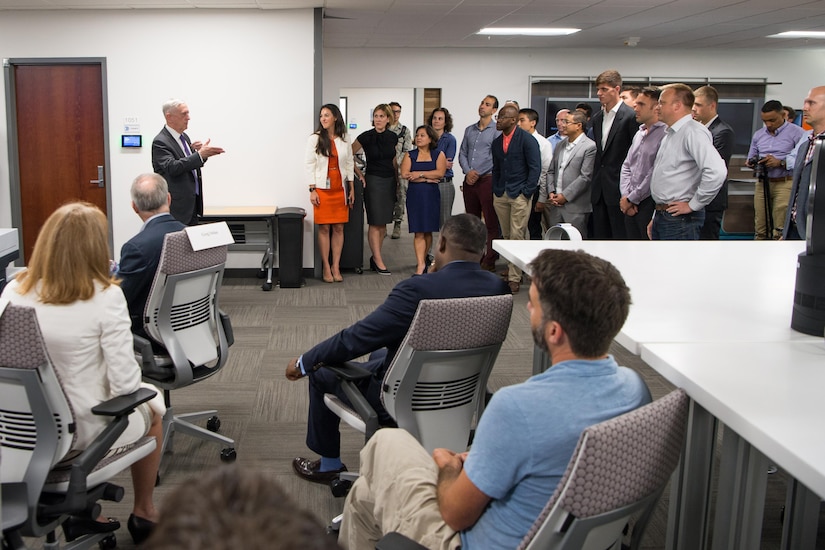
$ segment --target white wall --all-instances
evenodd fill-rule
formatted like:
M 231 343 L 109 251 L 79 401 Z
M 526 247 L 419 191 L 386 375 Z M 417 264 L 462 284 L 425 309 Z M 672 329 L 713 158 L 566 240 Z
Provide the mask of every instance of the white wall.
M 428 49 L 424 48 L 340 49 L 327 48 L 324 52 L 324 99 L 337 100 L 339 89 L 351 87 L 381 87 L 386 85 L 386 72 L 375 70 L 355 70 L 354 58 L 358 60 L 357 67 L 397 67 L 392 76 L 393 86 L 413 88 L 442 88 L 442 105 L 449 109 L 454 119 L 454 133 L 460 145 L 465 127 L 478 120 L 477 109 L 481 99 L 488 94 L 496 95 L 502 103 L 508 99 L 517 100 L 523 106 L 528 104 L 530 76 L 580 77 L 596 75 L 608 68 L 616 69 L 626 77 L 656 77 L 676 81 L 680 78 L 763 78 L 783 84 L 767 86 L 767 99 L 776 99 L 793 106 L 800 106 L 810 87 L 825 84 L 825 50 L 795 51 L 791 50 L 727 51 L 700 49 L 691 51 L 618 48 L 613 50 L 489 49 Z M 458 192 L 454 211 L 463 211 L 462 197 Z M 462 175 L 457 161 L 454 166 L 457 182 L 461 182 Z
M 353 140 L 365 131 L 372 129 L 372 110 L 381 103 L 397 102 L 402 106 L 401 123 L 409 127 L 413 127 L 414 103 L 414 90 L 409 88 L 340 88 L 339 96 L 347 97 L 347 117 L 348 133 Z M 354 123 L 358 126 L 354 129 L 350 129 L 349 125 Z M 337 101 L 330 101 L 330 103 L 337 103 Z
M 0 58 L 105 57 L 107 70 L 113 237 L 116 257 L 122 244 L 138 231 L 140 220 L 130 209 L 129 184 L 138 173 L 151 171 L 151 141 L 164 125 L 161 104 L 171 96 L 186 100 L 192 113 L 188 133 L 194 140 L 212 138 L 212 144 L 226 148 L 226 154 L 211 158 L 203 170 L 206 206 L 260 205 L 301 206 L 309 210 L 305 226 L 304 266 L 312 266 L 312 224 L 302 162 L 306 138 L 313 130 L 317 119 L 313 102 L 313 10 L 80 10 L 72 11 L 4 11 L 0 17 Z M 5 106 L 0 112 L 0 227 L 11 226 Z M 120 136 L 124 118 L 138 116 L 145 146 L 139 151 L 121 151 Z M 261 255 L 233 256 L 246 266 L 255 267 Z

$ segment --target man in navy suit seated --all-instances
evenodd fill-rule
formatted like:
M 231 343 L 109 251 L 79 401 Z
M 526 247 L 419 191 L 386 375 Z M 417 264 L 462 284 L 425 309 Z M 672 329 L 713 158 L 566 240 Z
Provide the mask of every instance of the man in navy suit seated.
M 293 460 L 293 467 L 297 475 L 311 482 L 328 483 L 347 467 L 340 460 L 339 417 L 327 408 L 323 399 L 324 393 L 333 393 L 348 402 L 334 373 L 320 366 L 339 364 L 369 354 L 371 359 L 361 365 L 375 374 L 359 387 L 377 413 L 382 425 L 395 424 L 380 402 L 380 389 L 384 374 L 406 335 L 421 299 L 442 299 L 496 295 L 509 293 L 509 287 L 495 275 L 482 269 L 479 263 L 486 247 L 486 227 L 479 218 L 468 214 L 460 214 L 450 218 L 443 226 L 435 253 L 434 268 L 427 274 L 406 279 L 395 286 L 383 304 L 368 316 L 290 361 L 286 368 L 286 378 L 293 381 L 305 377 L 309 378 L 309 412 L 306 444 L 309 448 L 322 456 L 317 460 L 299 457 Z
M 132 332 L 145 337 L 143 318 L 146 303 L 158 265 L 165 235 L 185 228 L 184 224 L 174 219 L 170 213 L 171 196 L 165 178 L 155 173 L 148 173 L 137 176 L 131 186 L 132 207 L 144 223 L 140 232 L 122 246 L 118 274 L 122 279 L 121 288 L 126 298 L 132 323 Z

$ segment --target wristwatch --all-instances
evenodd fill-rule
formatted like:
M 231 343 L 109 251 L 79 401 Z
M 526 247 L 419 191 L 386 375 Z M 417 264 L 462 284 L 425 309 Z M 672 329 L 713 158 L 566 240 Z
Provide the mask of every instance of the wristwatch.
M 309 192 L 311 192 L 316 191 L 316 187 L 314 186 L 310 187 L 309 188 Z

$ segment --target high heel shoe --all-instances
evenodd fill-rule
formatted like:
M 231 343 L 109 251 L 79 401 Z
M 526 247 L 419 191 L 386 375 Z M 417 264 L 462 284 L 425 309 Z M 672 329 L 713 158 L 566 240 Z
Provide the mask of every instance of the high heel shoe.
M 130 514 L 127 524 L 127 528 L 135 544 L 138 545 L 142 544 L 150 536 L 156 525 L 156 523 L 147 519 L 138 517 L 133 514 Z
M 373 256 L 371 256 L 370 259 L 370 264 L 371 270 L 372 270 L 382 275 L 389 275 L 391 274 L 390 270 L 386 269 L 387 268 L 382 269 L 378 267 L 375 261 Z
M 341 274 L 340 273 L 337 275 L 333 274 L 333 281 L 337 283 L 342 282 L 343 282 L 343 278 Z
M 121 525 L 120 522 L 113 518 L 106 518 L 108 522 L 101 522 L 90 518 L 74 517 L 69 517 L 62 523 L 62 528 L 67 542 L 71 542 L 82 536 L 89 534 L 110 533 L 119 529 Z

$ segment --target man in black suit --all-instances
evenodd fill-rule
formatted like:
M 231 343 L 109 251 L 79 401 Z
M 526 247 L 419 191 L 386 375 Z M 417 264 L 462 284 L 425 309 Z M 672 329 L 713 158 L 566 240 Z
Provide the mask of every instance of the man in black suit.
M 813 157 L 813 149 L 816 138 L 825 136 L 825 86 L 820 86 L 811 89 L 803 104 L 803 118 L 813 129 L 810 139 L 802 139 L 798 147 L 793 172 L 793 177 L 789 203 L 783 228 L 783 239 L 790 240 L 806 239 L 808 230 L 807 225 L 807 209 Z
M 158 265 L 165 234 L 182 230 L 185 226 L 171 216 L 169 207 L 171 199 L 166 181 L 156 173 L 147 173 L 136 177 L 131 186 L 132 207 L 144 223 L 140 232 L 122 246 L 118 274 L 122 279 L 121 288 L 126 298 L 132 323 L 132 332 L 146 337 L 143 325 L 143 318 L 145 306 Z
M 620 173 L 633 139 L 639 128 L 634 110 L 621 101 L 619 95 L 622 88 L 622 77 L 616 70 L 608 70 L 601 73 L 596 80 L 597 92 L 602 108 L 592 119 L 593 139 L 597 146 L 591 190 L 593 239 L 625 239 L 624 216 L 620 209 Z
M 201 168 L 209 157 L 223 153 L 223 148 L 210 146 L 210 139 L 203 143 L 199 141 L 192 142 L 185 132 L 190 118 L 188 106 L 180 100 L 172 99 L 163 104 L 163 111 L 166 123 L 159 134 L 154 138 L 152 146 L 152 163 L 154 171 L 166 179 L 172 198 L 171 215 L 183 223 L 189 225 L 196 225 L 203 210 Z
M 324 393 L 332 393 L 349 403 L 335 374 L 321 366 L 339 364 L 369 354 L 371 358 L 361 366 L 373 372 L 373 376 L 361 383 L 361 391 L 377 412 L 382 425 L 393 424 L 392 419 L 380 403 L 382 378 L 406 335 L 421 299 L 441 299 L 506 294 L 510 290 L 496 275 L 481 268 L 480 261 L 486 247 L 487 230 L 480 218 L 470 214 L 459 214 L 447 220 L 441 230 L 438 244 L 435 248 L 434 270 L 424 275 L 408 278 L 396 285 L 383 304 L 365 318 L 314 347 L 288 363 L 285 373 L 287 379 L 293 381 L 309 377 L 309 411 L 306 443 L 309 448 L 322 456 L 317 460 L 299 457 L 293 460 L 293 469 L 300 478 L 317 483 L 328 483 L 347 468 L 340 461 L 339 418 L 324 405 Z M 526 135 L 534 144 L 536 139 Z
M 714 146 L 728 167 L 733 151 L 735 135 L 732 127 L 722 120 L 717 114 L 718 94 L 715 88 L 711 86 L 703 86 L 694 91 L 695 100 L 692 110 L 694 120 L 699 122 L 706 126 L 712 135 Z M 716 196 L 705 209 L 706 215 L 705 220 L 700 232 L 700 240 L 718 240 L 723 216 L 727 207 L 728 189 L 727 178 Z

